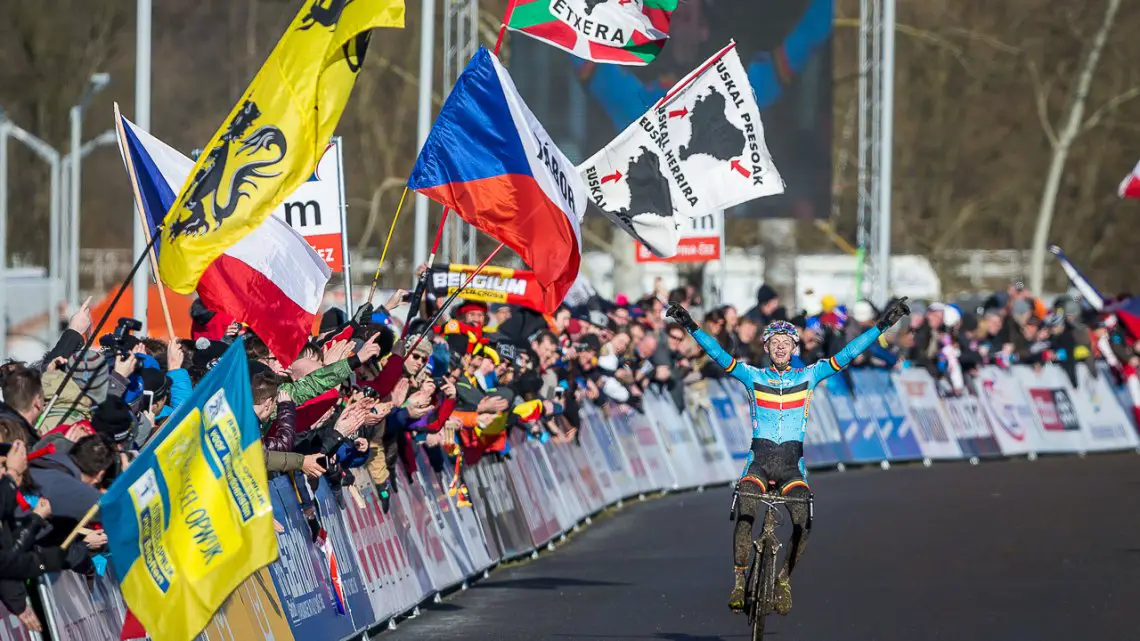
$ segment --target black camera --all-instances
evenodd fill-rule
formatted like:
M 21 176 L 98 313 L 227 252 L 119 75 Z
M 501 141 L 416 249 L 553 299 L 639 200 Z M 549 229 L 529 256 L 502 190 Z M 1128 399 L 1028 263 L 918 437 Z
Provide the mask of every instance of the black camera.
M 142 322 L 136 319 L 123 317 L 119 319 L 114 333 L 100 337 L 100 344 L 107 356 L 126 356 L 139 343 L 139 339 L 131 333 L 142 329 Z

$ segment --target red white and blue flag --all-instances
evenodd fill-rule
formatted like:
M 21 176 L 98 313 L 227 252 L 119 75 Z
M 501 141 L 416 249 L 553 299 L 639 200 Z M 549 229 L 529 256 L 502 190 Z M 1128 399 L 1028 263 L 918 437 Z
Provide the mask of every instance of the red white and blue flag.
M 575 281 L 581 261 L 580 221 L 586 206 L 585 186 L 574 166 L 553 142 L 518 93 L 512 80 L 497 58 L 481 46 L 454 86 L 423 146 L 408 184 L 411 188 L 452 209 L 468 223 L 510 247 L 531 267 L 541 288 L 544 311 L 553 313 Z
M 231 246 L 207 267 L 197 285 L 197 293 L 207 308 L 247 323 L 284 366 L 291 364 L 311 334 L 314 320 L 322 302 L 324 289 L 331 274 L 329 267 L 301 235 L 281 219 L 270 217 L 252 232 Z M 179 186 L 184 183 L 194 165 L 192 160 L 117 114 L 120 149 L 136 194 L 137 204 L 143 211 L 152 236 L 175 200 Z

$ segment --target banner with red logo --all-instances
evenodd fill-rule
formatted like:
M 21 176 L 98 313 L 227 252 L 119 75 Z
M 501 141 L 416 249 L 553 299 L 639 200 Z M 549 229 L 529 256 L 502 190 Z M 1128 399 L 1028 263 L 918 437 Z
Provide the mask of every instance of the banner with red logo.
M 721 259 L 721 240 L 724 221 L 724 211 L 717 211 L 700 217 L 687 219 L 681 223 L 676 254 L 668 258 L 656 257 L 642 242 L 636 242 L 636 261 L 640 263 L 657 262 L 670 262 L 674 263 L 689 262 L 708 262 Z

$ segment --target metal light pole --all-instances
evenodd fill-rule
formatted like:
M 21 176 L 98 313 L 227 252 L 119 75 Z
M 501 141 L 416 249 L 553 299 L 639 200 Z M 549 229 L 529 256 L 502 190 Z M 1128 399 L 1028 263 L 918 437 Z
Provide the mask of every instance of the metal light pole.
M 7 142 L 10 126 L 5 112 L 0 107 L 0 357 L 7 358 L 7 337 L 8 333 L 7 312 L 7 227 L 8 216 L 7 205 L 8 200 L 7 185 L 8 166 L 7 157 Z
M 417 152 L 423 145 L 430 131 L 432 116 L 432 96 L 434 76 L 434 38 L 435 0 L 422 0 L 421 25 L 417 135 Z M 413 262 L 415 268 L 426 261 L 428 250 L 428 200 L 424 195 L 416 194 L 415 210 Z
M 3 122 L 0 126 L 0 154 L 4 155 L 0 161 L 0 228 L 0 252 L 3 256 L 4 270 L 0 271 L 0 289 L 6 290 L 6 268 L 7 254 L 6 250 L 7 216 L 7 138 L 13 138 L 21 142 L 47 163 L 50 169 L 49 257 L 48 275 L 49 325 L 45 338 L 49 341 L 58 329 L 59 319 L 58 303 L 62 300 L 59 258 L 61 219 L 60 197 L 61 193 L 61 156 L 59 152 L 42 140 L 16 125 L 0 113 Z M 3 335 L 6 341 L 6 294 L 0 306 L 4 316 Z M 0 354 L 6 354 L 6 342 L 0 349 Z
M 70 152 L 68 159 L 70 164 L 68 169 L 70 214 L 69 243 L 71 250 L 68 260 L 68 299 L 72 310 L 78 306 L 78 256 L 80 244 L 81 197 L 82 121 L 83 113 L 90 104 L 94 96 L 110 83 L 110 75 L 105 73 L 97 73 L 92 75 L 78 103 L 71 107 L 69 114 L 70 124 Z M 74 272 L 74 282 L 72 279 L 73 271 L 70 266 L 74 263 L 75 267 Z
M 60 242 L 61 271 L 65 272 L 65 297 L 71 309 L 76 309 L 79 304 L 79 280 L 80 238 L 80 209 L 81 195 L 78 177 L 82 160 L 100 146 L 109 146 L 117 143 L 117 135 L 114 129 L 109 129 L 80 146 L 77 155 L 73 140 L 72 151 L 63 158 L 61 165 L 61 212 L 69 212 L 66 217 L 67 223 Z
M 151 90 L 151 32 L 152 0 L 137 0 L 136 64 L 135 89 L 135 123 L 146 132 L 151 130 L 150 116 Z M 150 266 L 145 266 L 137 271 L 133 283 L 133 317 L 142 323 L 142 334 L 147 331 L 147 314 Z M 148 244 L 141 220 L 132 213 L 131 217 L 133 230 L 133 250 L 132 257 L 136 258 L 144 253 Z
M 892 192 L 893 100 L 895 65 L 895 0 L 883 0 L 882 67 L 881 109 L 883 114 L 881 126 L 880 156 L 881 160 L 881 170 L 878 199 L 879 203 L 879 217 L 877 245 L 878 255 L 877 260 L 880 272 L 875 282 L 876 288 L 876 303 L 885 306 L 890 294 L 891 222 L 892 218 L 891 201 Z

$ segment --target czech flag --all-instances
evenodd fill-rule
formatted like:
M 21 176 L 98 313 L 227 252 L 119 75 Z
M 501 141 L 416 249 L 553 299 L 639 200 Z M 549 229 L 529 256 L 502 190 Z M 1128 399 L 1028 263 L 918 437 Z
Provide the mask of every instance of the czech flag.
M 207 267 L 197 285 L 197 292 L 206 308 L 242 321 L 249 325 L 284 366 L 291 364 L 311 335 L 314 318 L 321 305 L 325 286 L 331 274 L 329 267 L 298 232 L 277 217 L 269 217 L 252 232 L 229 247 Z M 179 185 L 183 184 L 195 164 L 191 160 L 120 115 L 116 106 L 116 120 L 121 152 L 134 190 L 137 206 L 143 211 L 152 235 L 173 203 Z
M 573 165 L 552 141 L 518 93 L 512 80 L 497 58 L 482 46 L 454 85 L 423 147 L 408 183 L 411 188 L 454 210 L 465 221 L 513 249 L 531 268 L 541 289 L 544 311 L 553 313 L 573 284 L 579 270 L 581 254 L 580 221 L 586 206 L 585 186 Z

